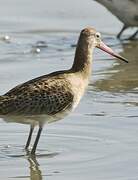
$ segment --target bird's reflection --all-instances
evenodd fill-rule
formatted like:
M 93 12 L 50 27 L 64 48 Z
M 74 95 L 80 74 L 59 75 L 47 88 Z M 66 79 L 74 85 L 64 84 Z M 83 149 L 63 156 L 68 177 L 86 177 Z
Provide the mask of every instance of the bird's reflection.
M 30 170 L 30 180 L 42 180 L 42 172 L 41 172 L 39 164 L 36 158 L 36 156 L 28 156 L 28 159 L 27 157 L 30 167 L 29 166 Z
M 103 75 L 106 77 L 103 79 L 101 79 L 95 82 L 94 85 L 95 87 L 101 91 L 118 92 L 122 92 L 120 91 L 127 92 L 131 92 L 131 91 L 135 92 L 135 88 L 137 91 L 138 85 L 138 41 L 133 41 L 135 42 L 130 42 L 126 44 L 122 44 L 123 50 L 120 54 L 125 57 L 129 60 L 129 63 L 127 64 L 122 63 L 122 62 L 118 63 L 111 68 L 103 72 Z M 120 63 L 122 64 L 121 66 Z
M 26 154 L 26 156 L 29 163 L 30 176 L 30 180 L 42 180 L 44 175 L 42 175 L 42 172 L 40 168 L 40 165 L 37 159 L 39 157 L 44 157 L 51 158 L 56 156 L 57 155 L 59 154 L 57 153 L 44 154 L 36 155 L 31 155 L 29 151 L 26 151 L 27 156 Z
M 30 164 L 28 165 L 27 165 L 27 169 L 28 173 L 25 175 L 20 175 L 10 177 L 12 178 L 29 178 L 31 180 L 42 180 L 43 178 L 43 177 L 47 176 L 51 176 L 56 173 L 60 173 L 60 172 L 56 170 L 47 174 L 43 174 L 43 172 L 41 170 L 41 166 L 39 162 L 38 163 L 38 158 L 39 160 L 42 159 L 43 161 L 44 157 L 46 161 L 47 160 L 50 158 L 53 158 L 58 155 L 59 155 L 59 152 L 48 152 L 50 151 L 44 152 L 46 151 L 41 149 L 41 152 L 40 149 L 36 155 L 32 155 L 29 150 L 25 150 L 19 149 L 22 151 L 19 151 L 14 154 L 13 151 L 9 150 L 9 154 L 8 151 L 4 151 L 8 154 L 6 155 L 9 157 L 18 159 L 19 158 L 27 160 L 27 164 Z M 17 152 L 17 149 L 16 150 Z

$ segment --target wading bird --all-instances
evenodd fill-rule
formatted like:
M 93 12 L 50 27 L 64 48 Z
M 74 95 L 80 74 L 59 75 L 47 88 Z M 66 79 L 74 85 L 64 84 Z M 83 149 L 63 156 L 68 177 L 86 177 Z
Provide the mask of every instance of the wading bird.
M 121 1 L 117 0 L 94 0 L 96 1 L 104 6 L 114 15 L 124 24 L 123 27 L 119 33 L 118 32 L 117 38 L 120 38 L 122 34 L 127 28 L 134 27 L 138 27 L 138 0 L 119 0 Z M 128 38 L 130 39 L 134 39 L 138 33 L 138 29 L 133 35 Z
M 36 148 L 43 128 L 44 124 L 59 120 L 63 118 L 68 114 L 75 109 L 84 93 L 88 85 L 89 80 L 91 75 L 92 61 L 92 56 L 94 48 L 96 47 L 126 62 L 128 62 L 125 58 L 113 52 L 113 50 L 105 45 L 101 40 L 101 35 L 93 28 L 89 27 L 81 31 L 76 50 L 74 61 L 72 67 L 68 70 L 57 71 L 49 74 L 38 77 L 15 87 L 0 97 L 0 117 L 7 121 L 14 121 L 14 122 L 30 124 L 30 131 L 26 145 L 24 149 L 28 149 L 30 144 L 31 139 L 34 128 L 37 124 L 39 127 L 38 133 L 37 135 L 32 149 L 30 153 L 35 155 Z

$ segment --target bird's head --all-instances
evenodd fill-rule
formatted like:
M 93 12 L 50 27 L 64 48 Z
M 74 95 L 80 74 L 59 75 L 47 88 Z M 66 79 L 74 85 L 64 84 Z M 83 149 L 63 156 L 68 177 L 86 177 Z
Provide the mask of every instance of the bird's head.
M 90 47 L 88 48 L 92 47 L 96 47 L 104 51 L 112 56 L 117 58 L 127 63 L 128 63 L 128 60 L 125 58 L 114 52 L 112 49 L 102 42 L 101 36 L 102 35 L 93 28 L 89 27 L 87 28 L 86 28 L 82 30 L 80 35 L 81 43 L 83 43 L 88 46 Z

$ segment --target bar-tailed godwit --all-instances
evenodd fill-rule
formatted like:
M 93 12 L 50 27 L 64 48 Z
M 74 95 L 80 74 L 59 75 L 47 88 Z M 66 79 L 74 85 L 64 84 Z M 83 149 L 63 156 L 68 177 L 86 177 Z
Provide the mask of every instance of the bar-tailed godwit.
M 35 126 L 38 125 L 39 127 L 38 133 L 32 149 L 30 154 L 35 154 L 36 149 L 43 127 L 45 123 L 49 123 L 64 118 L 68 114 L 75 109 L 84 93 L 88 85 L 89 80 L 91 75 L 92 61 L 92 54 L 95 47 L 99 48 L 115 57 L 116 57 L 126 62 L 128 62 L 126 59 L 117 54 L 113 52 L 113 50 L 105 45 L 101 40 L 101 35 L 93 28 L 89 27 L 81 31 L 76 50 L 74 61 L 72 67 L 68 70 L 57 71 L 49 74 L 38 77 L 15 87 L 0 97 L 0 116 L 6 121 L 12 121 L 14 122 L 30 124 L 30 131 L 28 139 L 25 148 L 28 149 L 31 139 L 32 134 Z

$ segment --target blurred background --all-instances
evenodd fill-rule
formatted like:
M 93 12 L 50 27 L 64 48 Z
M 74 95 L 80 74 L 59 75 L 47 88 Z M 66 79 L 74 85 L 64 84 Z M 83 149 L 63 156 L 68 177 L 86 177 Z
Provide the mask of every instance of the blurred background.
M 119 31 L 122 25 L 117 19 L 106 10 L 103 6 L 92 0 L 81 1 L 79 0 L 74 1 L 60 0 L 56 2 L 53 0 L 42 0 L 38 1 L 28 0 L 21 0 L 19 1 L 15 0 L 9 1 L 11 0 L 1 0 L 0 15 L 1 28 L 1 32 L 21 31 L 28 30 L 41 30 L 43 31 L 50 30 L 54 31 L 59 30 L 63 31 L 64 30 L 68 31 L 71 30 L 75 30 L 79 31 L 86 26 L 90 25 L 95 27 L 99 30 L 107 32 L 114 33 L 114 34 Z
M 138 144 L 138 71 L 138 40 L 120 40 L 115 37 L 124 25 L 104 7 L 95 1 L 91 0 L 77 0 L 73 1 L 61 0 L 56 1 L 52 0 L 41 0 L 37 1 L 29 0 L 0 0 L 0 94 L 3 94 L 14 86 L 30 79 L 56 70 L 69 68 L 72 64 L 74 56 L 75 48 L 80 31 L 87 26 L 92 26 L 102 33 L 103 41 L 114 50 L 124 56 L 129 60 L 129 64 L 123 63 L 96 49 L 94 53 L 93 71 L 88 90 L 76 111 L 64 120 L 46 126 L 42 135 L 38 149 L 36 159 L 32 159 L 24 155 L 23 146 L 25 143 L 29 130 L 29 126 L 20 124 L 6 123 L 1 119 L 0 124 L 0 178 L 4 180 L 10 179 L 35 180 L 66 180 L 82 180 L 86 179 L 103 180 L 112 179 L 119 180 L 126 179 L 137 180 L 138 152 L 137 154 Z M 123 37 L 127 38 L 136 31 L 136 28 L 130 28 L 124 33 Z

